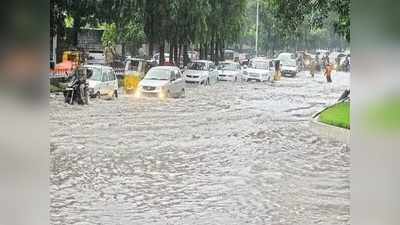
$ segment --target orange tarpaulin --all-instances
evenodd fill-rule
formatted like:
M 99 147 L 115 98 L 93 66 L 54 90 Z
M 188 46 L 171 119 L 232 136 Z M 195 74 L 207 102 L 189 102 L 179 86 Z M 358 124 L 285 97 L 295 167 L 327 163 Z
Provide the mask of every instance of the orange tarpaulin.
M 70 74 L 76 67 L 76 63 L 75 63 L 71 61 L 65 61 L 55 65 L 54 72 L 54 73 L 59 74 L 63 74 L 67 73 Z

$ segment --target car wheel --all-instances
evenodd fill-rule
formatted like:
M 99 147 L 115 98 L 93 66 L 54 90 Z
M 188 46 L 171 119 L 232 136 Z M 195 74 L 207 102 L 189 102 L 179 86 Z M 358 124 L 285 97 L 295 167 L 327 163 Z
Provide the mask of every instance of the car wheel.
M 101 95 L 99 91 L 96 93 L 96 98 L 99 99 L 101 98 Z
M 113 97 L 118 98 L 118 92 L 119 91 L 115 90 L 114 91 Z

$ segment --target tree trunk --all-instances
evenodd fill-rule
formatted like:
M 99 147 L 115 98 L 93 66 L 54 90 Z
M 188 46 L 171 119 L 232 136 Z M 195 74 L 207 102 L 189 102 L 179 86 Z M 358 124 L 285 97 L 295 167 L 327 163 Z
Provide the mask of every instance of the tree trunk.
M 200 56 L 199 54 L 200 58 L 200 59 L 204 59 L 204 53 L 203 46 L 201 43 L 199 46 L 199 52 Z
M 79 16 L 75 17 L 74 16 L 74 21 L 72 31 L 73 39 L 73 43 L 72 43 L 74 47 L 78 47 L 78 35 L 80 28 L 81 24 L 81 20 Z
M 216 37 L 215 42 L 215 46 L 213 47 L 215 47 L 214 51 L 215 49 L 214 62 L 216 64 L 218 64 L 219 58 L 219 53 L 218 55 L 219 49 L 219 41 Z
M 183 46 L 183 61 L 185 62 L 183 62 L 185 66 L 189 63 L 188 50 L 188 45 L 186 42 Z
M 121 43 L 121 53 L 123 60 L 125 58 L 126 50 L 126 44 L 125 43 Z
M 210 60 L 215 62 L 215 53 L 214 49 L 215 50 L 214 48 L 215 44 L 214 46 L 215 42 L 214 36 L 213 34 L 210 44 L 210 52 L 211 58 Z
M 203 59 L 206 60 L 208 59 L 208 44 L 207 41 L 204 45 L 204 54 Z
M 153 55 L 154 46 L 152 41 L 150 40 L 148 44 L 148 58 L 151 58 Z
M 159 65 L 163 65 L 165 61 L 164 52 L 165 52 L 164 50 L 165 44 L 163 39 L 161 42 L 160 40 L 159 46 L 160 44 L 159 49 Z
M 182 44 L 179 44 L 178 49 L 178 54 L 179 62 L 182 57 Z
M 169 44 L 169 54 L 170 54 L 169 58 L 169 62 L 172 62 L 173 64 L 174 58 L 174 51 L 173 47 L 174 47 L 172 39 Z M 176 62 L 175 63 L 176 65 Z
M 221 43 L 219 47 L 220 55 L 220 60 L 223 61 L 225 60 L 224 55 L 224 51 L 225 45 L 224 47 L 224 42 L 225 41 L 221 40 Z
M 176 40 L 175 40 L 173 48 L 174 53 L 174 57 L 175 65 L 179 67 L 180 65 L 180 60 L 178 56 L 178 45 Z

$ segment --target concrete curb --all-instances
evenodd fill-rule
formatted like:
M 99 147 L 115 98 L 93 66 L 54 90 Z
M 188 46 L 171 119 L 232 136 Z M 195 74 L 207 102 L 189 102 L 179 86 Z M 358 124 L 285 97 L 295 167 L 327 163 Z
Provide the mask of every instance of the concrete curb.
M 342 142 L 348 145 L 350 144 L 350 130 L 348 129 L 338 127 L 319 122 L 319 116 L 313 116 L 310 122 L 310 126 L 312 131 L 313 132 L 323 137 L 324 137 L 338 141 Z

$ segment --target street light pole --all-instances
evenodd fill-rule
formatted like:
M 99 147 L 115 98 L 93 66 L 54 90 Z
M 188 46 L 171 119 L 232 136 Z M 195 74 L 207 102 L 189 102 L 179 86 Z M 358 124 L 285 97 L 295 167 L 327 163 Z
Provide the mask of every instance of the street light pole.
M 257 0 L 257 9 L 256 24 L 256 30 L 255 45 L 255 54 L 257 58 L 258 55 L 258 33 L 259 17 L 259 0 Z

